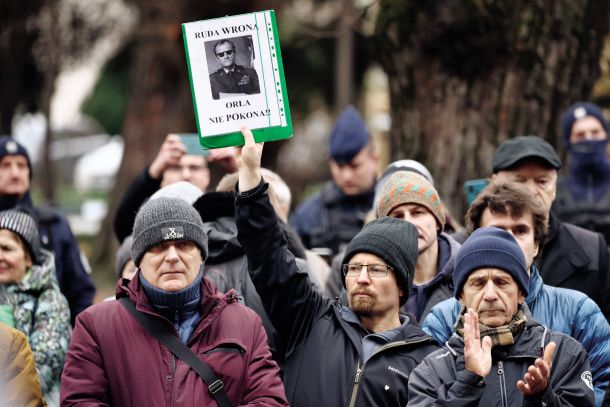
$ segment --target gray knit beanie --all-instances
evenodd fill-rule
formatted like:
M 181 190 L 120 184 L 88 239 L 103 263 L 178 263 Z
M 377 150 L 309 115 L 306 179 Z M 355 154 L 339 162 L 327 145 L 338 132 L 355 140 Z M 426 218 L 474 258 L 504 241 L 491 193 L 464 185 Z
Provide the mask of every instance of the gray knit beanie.
M 418 255 L 418 233 L 415 227 L 409 222 L 393 218 L 383 217 L 366 224 L 363 228 L 347 245 L 342 264 L 347 264 L 353 256 L 359 253 L 370 253 L 379 257 L 394 270 L 399 288 L 403 288 L 404 294 L 399 301 L 402 306 L 406 301 L 411 287 Z M 345 287 L 345 277 L 343 276 L 343 284 Z
M 0 229 L 6 229 L 18 235 L 25 245 L 34 264 L 38 264 L 42 261 L 41 252 L 42 247 L 39 236 L 37 223 L 31 215 L 25 212 L 13 209 L 0 212 Z
M 141 259 L 149 248 L 167 241 L 184 240 L 193 242 L 200 248 L 203 260 L 208 256 L 208 240 L 202 219 L 196 209 L 180 198 L 159 197 L 144 204 L 137 213 L 132 234 L 133 240 L 131 255 L 135 265 L 139 267 Z
M 118 249 L 116 253 L 116 274 L 119 279 L 122 277 L 123 269 L 127 263 L 131 260 L 131 250 L 133 242 L 133 237 L 130 235 L 125 238 L 123 242 Z

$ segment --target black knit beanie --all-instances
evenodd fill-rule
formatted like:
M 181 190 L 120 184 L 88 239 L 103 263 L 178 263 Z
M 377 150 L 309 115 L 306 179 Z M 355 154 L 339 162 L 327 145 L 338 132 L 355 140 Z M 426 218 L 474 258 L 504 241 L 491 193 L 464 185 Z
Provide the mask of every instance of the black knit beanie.
M 398 285 L 405 293 L 400 300 L 401 305 L 406 302 L 412 283 L 418 255 L 418 234 L 416 228 L 409 222 L 388 217 L 384 217 L 375 220 L 365 225 L 361 231 L 347 245 L 342 264 L 347 264 L 353 256 L 359 253 L 370 253 L 379 257 L 394 270 Z M 344 287 L 345 285 L 345 277 L 341 276 Z
M 484 227 L 474 231 L 458 251 L 455 268 L 453 273 L 454 291 L 455 298 L 459 299 L 464 285 L 470 274 L 475 271 L 482 268 L 495 268 L 503 270 L 511 275 L 525 296 L 529 293 L 529 277 L 524 256 L 522 251 L 514 237 L 510 233 L 495 227 Z
M 148 201 L 141 207 L 136 216 L 133 231 L 133 243 L 131 249 L 131 256 L 135 264 L 139 267 L 141 259 L 149 248 L 167 241 L 175 241 L 180 240 L 191 241 L 199 247 L 203 259 L 207 258 L 208 250 L 208 239 L 202 219 L 196 209 L 181 198 L 160 197 Z

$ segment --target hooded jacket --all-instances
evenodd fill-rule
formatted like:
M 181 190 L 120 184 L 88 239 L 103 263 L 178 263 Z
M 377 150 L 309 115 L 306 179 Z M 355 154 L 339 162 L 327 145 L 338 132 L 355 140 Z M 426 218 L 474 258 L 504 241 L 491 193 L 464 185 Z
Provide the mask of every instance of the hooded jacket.
M 57 283 L 55 272 L 53 255 L 49 252 L 41 249 L 42 264 L 32 266 L 21 281 L 17 284 L 5 285 L 1 288 L 4 292 L 6 301 L 12 310 L 15 328 L 24 333 L 28 338 L 34 357 L 39 376 L 41 389 L 46 399 L 51 403 L 58 400 L 59 383 L 70 338 L 70 314 L 67 301 L 61 293 Z
M 79 315 L 70 346 L 61 384 L 62 406 L 82 405 L 121 406 L 217 406 L 202 379 L 197 373 L 163 346 L 140 325 L 117 300 L 97 304 Z M 201 316 L 186 345 L 207 363 L 224 385 L 224 390 L 233 406 L 283 406 L 287 404 L 277 365 L 272 361 L 265 334 L 258 317 L 250 310 L 237 302 L 235 293 L 219 294 L 212 283 L 203 278 L 201 286 Z M 176 336 L 176 331 L 172 323 L 153 310 L 140 282 L 139 270 L 131 281 L 122 278 L 117 285 L 117 298 L 127 296 L 135 305 L 138 310 L 162 319 Z
M 545 284 L 540 276 L 536 267 L 532 265 L 529 286 L 529 293 L 525 301 L 534 319 L 554 331 L 562 332 L 578 340 L 588 353 L 595 389 L 596 405 L 599 406 L 610 381 L 610 326 L 596 304 L 585 295 L 577 291 L 553 287 Z M 423 330 L 433 336 L 439 344 L 445 343 L 451 336 L 454 331 L 454 326 L 460 310 L 460 304 L 454 297 L 434 307 L 422 325 Z
M 454 407 L 469 406 L 547 406 L 551 407 L 566 406 L 575 406 L 582 407 L 594 405 L 594 395 L 589 363 L 586 352 L 576 340 L 566 335 L 550 331 L 533 320 L 525 306 L 527 319 L 523 331 L 516 336 L 514 345 L 492 348 L 492 366 L 489 374 L 484 379 L 484 384 L 479 384 L 480 377 L 466 370 L 464 356 L 464 340 L 459 336 L 453 335 L 443 348 L 431 354 L 412 372 L 409 382 L 409 407 L 450 405 Z M 523 378 L 529 366 L 542 356 L 544 348 L 552 340 L 557 346 L 554 355 L 550 378 L 546 390 L 540 394 L 526 397 L 517 389 L 516 383 Z
M 412 369 L 428 354 L 437 348 L 433 340 L 422 332 L 413 320 L 404 321 L 386 341 L 369 356 L 363 348 L 363 338 L 369 333 L 362 326 L 354 313 L 339 302 L 325 298 L 313 285 L 305 272 L 298 269 L 294 257 L 288 249 L 276 216 L 266 193 L 267 184 L 261 183 L 258 187 L 240 194 L 236 197 L 236 215 L 239 239 L 251 265 L 250 273 L 255 286 L 286 350 L 285 381 L 288 399 L 293 407 L 328 406 L 404 406 L 407 401 L 407 382 Z
M 43 400 L 33 355 L 28 343 L 27 339 L 24 334 L 3 324 L 0 324 L 0 371 L 3 373 L 0 377 L 0 396 L 3 406 L 8 407 L 41 407 L 46 405 Z
M 40 238 L 44 248 L 52 252 L 54 257 L 56 278 L 62 293 L 68 301 L 71 317 L 71 322 L 74 323 L 77 314 L 92 304 L 95 293 L 95 288 L 88 272 L 83 263 L 80 249 L 67 220 L 59 211 L 47 205 L 39 206 L 33 206 L 29 190 L 22 199 L 8 196 L 0 196 L 0 209 L 9 209 L 19 205 L 28 208 L 30 213 L 37 221 Z

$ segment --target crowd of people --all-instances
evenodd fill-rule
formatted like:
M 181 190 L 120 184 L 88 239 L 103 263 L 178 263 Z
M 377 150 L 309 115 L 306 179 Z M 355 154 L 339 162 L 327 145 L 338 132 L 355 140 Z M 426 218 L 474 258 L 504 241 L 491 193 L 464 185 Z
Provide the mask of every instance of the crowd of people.
M 330 181 L 291 212 L 291 190 L 278 174 L 261 167 L 263 144 L 256 143 L 249 129 L 243 126 L 244 146 L 200 155 L 188 153 L 178 135 L 168 134 L 154 160 L 136 177 L 121 200 L 113 223 L 118 241 L 115 295 L 93 306 L 94 286 L 66 219 L 53 208 L 33 205 L 30 195 L 32 168 L 26 149 L 10 137 L 0 137 L 0 399 L 8 406 L 141 406 L 441 406 L 610 406 L 610 265 L 607 238 L 610 234 L 610 165 L 607 150 L 610 127 L 599 107 L 590 103 L 578 103 L 565 110 L 561 125 L 569 162 L 567 171 L 551 144 L 536 136 L 514 136 L 498 146 L 490 164 L 489 183 L 471 203 L 462 226 L 445 206 L 428 168 L 410 158 L 393 162 L 378 174 L 379 159 L 369 132 L 358 111 L 351 105 L 340 115 L 329 137 Z M 209 166 L 215 163 L 226 175 L 213 184 Z

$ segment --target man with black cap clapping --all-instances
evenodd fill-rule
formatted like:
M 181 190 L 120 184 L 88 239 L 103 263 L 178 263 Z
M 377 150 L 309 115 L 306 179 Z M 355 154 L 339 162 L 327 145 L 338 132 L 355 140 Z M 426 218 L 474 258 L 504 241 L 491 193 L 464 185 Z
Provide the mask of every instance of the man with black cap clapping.
M 387 217 L 371 221 L 347 244 L 341 268 L 349 304 L 326 298 L 313 286 L 307 274 L 299 271 L 293 255 L 287 248 L 286 239 L 267 194 L 267 184 L 261 179 L 260 166 L 263 144 L 255 144 L 251 131 L 244 129 L 245 146 L 238 151 L 239 173 L 238 194 L 236 198 L 236 215 L 239 240 L 249 260 L 252 280 L 275 327 L 286 349 L 285 382 L 289 402 L 293 406 L 377 406 L 388 405 L 405 406 L 407 402 L 407 385 L 411 371 L 428 354 L 437 348 L 433 340 L 422 331 L 414 320 L 399 314 L 399 307 L 407 301 L 418 255 L 418 236 L 416 228 L 409 222 Z

